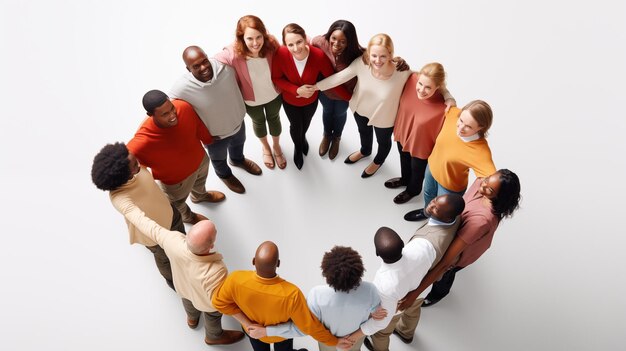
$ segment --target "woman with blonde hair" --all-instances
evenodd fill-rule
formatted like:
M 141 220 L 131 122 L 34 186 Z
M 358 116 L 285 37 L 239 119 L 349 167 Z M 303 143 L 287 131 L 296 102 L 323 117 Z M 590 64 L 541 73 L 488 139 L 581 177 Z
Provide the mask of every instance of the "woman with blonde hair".
M 424 207 L 437 196 L 448 193 L 464 194 L 468 184 L 469 170 L 472 169 L 477 178 L 487 177 L 496 171 L 489 146 L 486 137 L 488 131 L 492 124 L 493 114 L 489 105 L 481 100 L 475 100 L 470 102 L 461 109 L 451 108 L 447 114 L 442 128 L 437 138 L 426 169 L 424 185 Z M 408 221 L 419 221 L 427 218 L 422 208 L 407 213 L 403 218 Z
M 442 127 L 447 106 L 444 97 L 444 92 L 448 97 L 448 101 L 455 102 L 445 87 L 445 73 L 444 68 L 439 62 L 427 63 L 418 73 L 412 74 L 406 82 L 400 101 L 394 128 L 394 139 L 397 143 L 398 150 L 400 155 L 401 177 L 393 178 L 385 182 L 385 186 L 392 189 L 406 186 L 405 190 L 398 194 L 393 200 L 397 204 L 405 203 L 421 193 L 424 176 L 429 157 L 435 144 L 435 140 Z
M 235 69 L 239 86 L 245 103 L 247 112 L 253 123 L 253 131 L 262 144 L 263 160 L 266 167 L 273 169 L 276 163 L 283 170 L 286 166 L 286 161 L 280 145 L 280 136 L 282 129 L 279 112 L 282 104 L 281 96 L 273 84 L 271 77 L 272 58 L 280 45 L 273 35 L 269 34 L 260 18 L 253 15 L 248 15 L 240 18 L 237 23 L 235 34 L 235 42 L 228 46 L 214 57 L 221 62 L 230 65 Z M 272 139 L 273 145 L 271 150 L 267 139 L 268 129 Z
M 398 103 L 405 83 L 411 73 L 408 71 L 398 72 L 392 60 L 394 53 L 393 41 L 387 34 L 381 33 L 371 38 L 365 51 L 360 60 L 356 59 L 345 69 L 317 83 L 315 87 L 321 90 L 326 90 L 346 82 L 355 77 L 358 78 L 349 106 L 354 113 L 360 136 L 361 148 L 349 155 L 344 162 L 348 164 L 352 164 L 371 154 L 374 132 L 378 143 L 378 150 L 373 162 L 369 164 L 360 177 L 365 178 L 373 176 L 384 162 L 390 151 L 392 142 L 391 137 L 398 107 Z

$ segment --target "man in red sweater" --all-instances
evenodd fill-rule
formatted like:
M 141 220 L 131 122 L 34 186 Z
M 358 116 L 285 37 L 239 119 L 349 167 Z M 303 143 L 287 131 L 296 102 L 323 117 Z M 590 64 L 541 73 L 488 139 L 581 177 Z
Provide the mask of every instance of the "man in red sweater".
M 166 94 L 158 90 L 151 90 L 144 95 L 143 104 L 148 116 L 127 145 L 130 152 L 135 155 L 141 164 L 151 168 L 154 177 L 171 202 L 180 212 L 184 222 L 194 224 L 201 220 L 208 219 L 204 216 L 193 212 L 185 202 L 190 193 L 192 202 L 219 202 L 225 200 L 225 195 L 218 191 L 206 191 L 205 184 L 208 172 L 209 161 L 202 145 L 212 143 L 212 137 L 206 127 L 200 120 L 190 104 L 182 100 L 170 100 Z

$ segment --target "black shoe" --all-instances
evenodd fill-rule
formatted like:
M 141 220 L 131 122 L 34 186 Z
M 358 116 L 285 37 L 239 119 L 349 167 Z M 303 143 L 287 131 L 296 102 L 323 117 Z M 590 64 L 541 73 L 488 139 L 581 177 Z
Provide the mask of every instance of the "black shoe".
M 302 147 L 302 152 L 305 156 L 308 155 L 309 148 L 309 144 L 307 140 L 305 138 L 304 143 Z
M 401 177 L 398 177 L 387 180 L 384 184 L 384 186 L 387 188 L 393 189 L 398 188 L 402 186 L 406 186 L 408 184 L 404 184 L 401 179 Z
M 371 343 L 368 337 L 365 337 L 365 338 L 363 343 L 366 348 L 371 351 L 374 351 L 373 345 Z
M 415 196 L 410 194 L 406 191 L 404 191 L 400 193 L 393 199 L 394 203 L 399 204 L 403 204 L 407 202 L 413 198 Z
M 349 164 L 353 164 L 357 162 L 363 158 L 368 157 L 364 155 L 363 155 L 358 159 L 353 161 L 353 160 L 350 159 L 350 155 L 351 156 L 356 153 L 360 151 L 356 151 L 352 153 L 344 160 L 344 163 Z
M 300 171 L 303 166 L 303 154 L 300 152 L 295 152 L 294 157 L 294 163 Z
M 378 165 L 373 162 L 362 172 L 361 177 L 362 178 L 368 178 L 372 176 L 381 168 L 382 164 L 380 165 Z M 372 173 L 367 173 L 367 168 L 372 164 L 373 164 L 377 166 L 376 170 Z
M 399 337 L 401 341 L 402 341 L 406 344 L 410 344 L 413 340 L 413 337 L 407 338 L 406 338 L 401 335 L 394 329 L 392 333 Z
M 421 307 L 426 307 L 431 306 L 435 304 L 440 301 L 440 299 L 434 300 L 425 299 Z
M 423 210 L 425 209 L 421 208 L 423 209 L 414 210 L 409 212 L 404 215 L 404 219 L 407 221 L 419 221 L 427 219 L 427 217 L 424 213 Z

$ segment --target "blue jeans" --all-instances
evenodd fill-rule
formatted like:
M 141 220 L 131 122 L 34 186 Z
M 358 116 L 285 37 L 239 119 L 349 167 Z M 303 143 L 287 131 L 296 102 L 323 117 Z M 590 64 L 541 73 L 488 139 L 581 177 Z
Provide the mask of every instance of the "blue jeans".
M 445 188 L 438 183 L 431 174 L 429 166 L 426 167 L 424 182 L 424 189 L 423 187 L 424 195 L 424 208 L 436 197 L 441 195 L 453 193 L 458 194 L 462 196 L 465 192 L 465 190 L 458 192 L 452 191 Z
M 227 178 L 232 175 L 232 171 L 227 162 L 227 156 L 229 155 L 233 163 L 238 164 L 244 162 L 244 156 L 243 152 L 245 140 L 246 140 L 245 124 L 243 120 L 239 131 L 233 135 L 213 142 L 214 143 L 205 146 L 208 152 L 211 162 L 214 167 L 216 175 L 220 178 Z
M 335 100 L 328 98 L 322 91 L 319 95 L 319 99 L 323 107 L 323 117 L 324 133 L 328 138 L 341 137 L 347 118 L 347 111 L 349 104 L 347 101 L 341 100 Z

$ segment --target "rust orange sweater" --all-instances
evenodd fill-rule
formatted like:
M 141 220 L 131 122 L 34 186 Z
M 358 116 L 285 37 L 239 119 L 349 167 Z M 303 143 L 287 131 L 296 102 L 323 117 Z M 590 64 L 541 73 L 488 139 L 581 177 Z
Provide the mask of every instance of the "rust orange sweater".
M 147 117 L 132 139 L 128 142 L 127 147 L 131 153 L 135 155 L 141 164 L 152 169 L 153 177 L 169 185 L 180 183 L 197 169 L 205 155 L 203 145 L 212 143 L 212 137 L 206 127 L 199 118 L 190 104 L 182 100 L 172 100 L 178 116 L 178 125 L 168 128 L 161 128 L 156 125 L 151 117 Z

